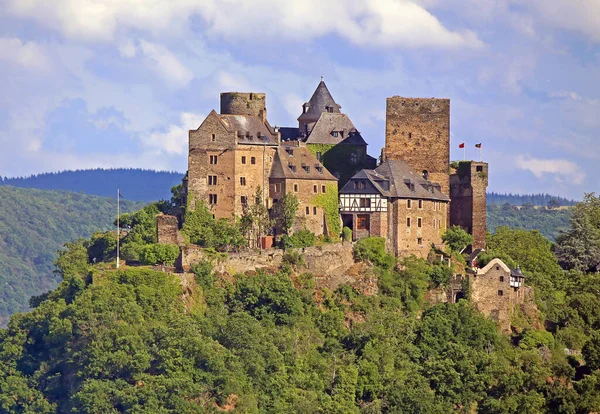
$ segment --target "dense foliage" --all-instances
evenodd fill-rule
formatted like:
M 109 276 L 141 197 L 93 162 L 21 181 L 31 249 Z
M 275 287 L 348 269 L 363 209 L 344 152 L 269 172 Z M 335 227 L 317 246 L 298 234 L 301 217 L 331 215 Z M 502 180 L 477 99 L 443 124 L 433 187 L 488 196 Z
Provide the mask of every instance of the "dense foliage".
M 495 232 L 497 227 L 506 226 L 512 228 L 528 230 L 537 230 L 544 236 L 550 240 L 554 240 L 562 230 L 566 230 L 569 226 L 569 220 L 571 216 L 571 209 L 554 209 L 526 207 L 520 209 L 508 204 L 498 205 L 487 205 L 487 227 L 488 231 Z
M 89 170 L 65 171 L 54 173 L 46 173 L 34 175 L 28 177 L 4 178 L 0 177 L 0 185 L 7 185 L 24 188 L 33 188 L 51 190 L 63 190 L 107 197 L 115 197 L 119 186 L 122 195 L 128 200 L 141 201 L 149 201 L 168 198 L 170 196 L 166 190 L 181 182 L 183 175 L 177 172 L 171 172 L 136 169 L 91 169 Z
M 34 300 L 35 310 L 13 317 L 7 329 L 0 332 L 0 412 L 24 412 L 133 413 L 137 412 L 194 413 L 233 410 L 237 412 L 369 413 L 390 412 L 445 413 L 455 412 L 510 413 L 565 412 L 582 413 L 600 409 L 598 363 L 599 335 L 591 331 L 589 340 L 584 340 L 583 353 L 589 364 L 584 371 L 576 359 L 564 356 L 562 336 L 529 328 L 510 339 L 499 334 L 494 323 L 478 313 L 468 301 L 430 306 L 425 299 L 427 291 L 438 284 L 431 275 L 440 275 L 445 265 L 414 258 L 405 258 L 397 269 L 376 267 L 380 294 L 370 297 L 345 284 L 333 292 L 316 288 L 311 274 L 290 274 L 288 270 L 221 278 L 207 261 L 194 266 L 195 282 L 182 302 L 183 289 L 175 276 L 144 269 L 99 272 L 89 266 L 87 252 L 74 243 L 64 250 L 58 263 L 64 280 L 54 292 Z M 380 241 L 361 243 L 363 255 L 382 256 Z M 504 251 L 511 236 L 501 233 L 493 248 Z M 546 270 L 544 261 L 531 269 Z M 580 321 L 581 325 L 593 329 L 589 322 Z
M 25 310 L 32 295 L 38 295 L 53 288 L 58 284 L 59 278 L 53 274 L 53 261 L 56 257 L 56 253 L 64 243 L 90 236 L 95 230 L 109 230 L 116 214 L 116 197 L 111 199 L 61 191 L 48 191 L 0 186 L 0 325 L 3 325 L 12 313 Z M 124 212 L 134 210 L 142 205 L 123 200 L 121 206 Z

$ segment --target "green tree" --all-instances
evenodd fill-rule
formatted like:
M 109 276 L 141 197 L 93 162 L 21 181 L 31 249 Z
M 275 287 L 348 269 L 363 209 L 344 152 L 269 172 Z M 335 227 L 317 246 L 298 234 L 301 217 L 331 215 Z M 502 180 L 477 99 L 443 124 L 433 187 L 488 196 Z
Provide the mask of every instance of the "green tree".
M 179 247 L 175 245 L 161 244 L 152 244 L 150 245 L 145 245 L 140 252 L 140 259 L 143 264 L 150 265 L 160 264 L 165 265 L 172 266 L 180 253 Z
M 289 233 L 293 226 L 296 218 L 297 211 L 299 206 L 299 202 L 296 196 L 291 193 L 286 193 L 277 203 L 274 208 L 274 216 L 277 226 L 281 229 L 284 234 L 289 234 Z
M 555 252 L 560 264 L 565 270 L 588 271 L 597 267 L 600 263 L 600 229 L 593 227 L 590 215 L 586 213 L 584 209 L 576 206 L 571 219 L 571 229 L 560 233 L 556 240 Z
M 454 252 L 462 253 L 467 247 L 473 243 L 473 237 L 464 230 L 459 226 L 453 225 L 443 234 L 442 239 L 450 248 Z

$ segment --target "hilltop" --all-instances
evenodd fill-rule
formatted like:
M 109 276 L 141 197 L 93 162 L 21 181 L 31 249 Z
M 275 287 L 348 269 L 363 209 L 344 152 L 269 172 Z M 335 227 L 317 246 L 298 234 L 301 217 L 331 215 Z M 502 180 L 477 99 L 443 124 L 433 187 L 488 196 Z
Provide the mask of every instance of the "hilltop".
M 27 177 L 7 178 L 0 177 L 0 185 L 7 185 L 24 188 L 32 188 L 48 190 L 60 190 L 76 192 L 105 197 L 116 197 L 117 188 L 120 188 L 121 193 L 127 200 L 148 202 L 163 199 L 168 199 L 172 196 L 169 191 L 174 186 L 181 183 L 182 173 L 137 169 L 91 169 L 85 170 L 66 171 L 38 174 Z

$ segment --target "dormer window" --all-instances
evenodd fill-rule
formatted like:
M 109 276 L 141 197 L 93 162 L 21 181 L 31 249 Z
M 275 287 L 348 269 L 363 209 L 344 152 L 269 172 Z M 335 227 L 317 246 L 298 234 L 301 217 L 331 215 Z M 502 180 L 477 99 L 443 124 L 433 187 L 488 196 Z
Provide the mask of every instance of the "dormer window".
M 296 171 L 296 166 L 291 163 L 289 163 L 288 166 L 291 171 L 295 173 Z
M 286 149 L 287 154 L 289 157 L 293 157 L 294 156 L 293 151 L 293 149 L 289 148 Z
M 427 170 L 423 170 L 422 173 L 422 177 L 426 180 L 428 180 L 428 172 Z
M 337 138 L 338 136 L 338 131 L 333 131 L 332 134 L 332 136 Z
M 323 169 L 320 165 L 316 165 L 315 167 L 316 169 L 319 173 L 319 174 L 323 174 Z
M 309 173 L 310 171 L 310 166 L 306 165 L 303 165 L 302 168 L 306 171 L 304 172 Z

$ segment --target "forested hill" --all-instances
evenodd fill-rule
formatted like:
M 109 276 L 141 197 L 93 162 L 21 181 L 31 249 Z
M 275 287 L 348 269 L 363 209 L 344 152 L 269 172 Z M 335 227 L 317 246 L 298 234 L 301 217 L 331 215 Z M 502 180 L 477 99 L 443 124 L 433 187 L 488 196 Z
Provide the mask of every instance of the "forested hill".
M 45 173 L 27 177 L 13 178 L 0 178 L 0 185 L 7 185 L 25 188 L 33 188 L 49 190 L 63 190 L 107 197 L 116 197 L 117 188 L 120 188 L 121 193 L 127 200 L 142 201 L 155 201 L 161 199 L 171 199 L 170 189 L 174 186 L 181 183 L 183 173 L 135 169 L 92 169 L 88 170 L 65 171 L 54 173 Z
M 53 274 L 53 261 L 58 250 L 67 242 L 90 236 L 95 230 L 109 230 L 116 215 L 116 198 L 106 198 L 63 191 L 49 191 L 33 189 L 24 189 L 7 186 L 0 186 L 0 325 L 2 325 L 12 313 L 26 309 L 31 296 L 40 294 L 52 289 L 57 285 L 59 278 Z M 122 211 L 129 211 L 141 208 L 143 204 L 129 201 L 122 201 Z
M 569 228 L 572 208 L 548 209 L 543 207 L 537 208 L 518 208 L 514 206 L 489 204 L 487 207 L 487 230 L 494 233 L 499 226 L 507 226 L 514 229 L 535 230 L 539 231 L 542 235 L 551 241 L 554 241 L 561 231 Z
M 572 206 L 576 204 L 576 201 L 568 199 L 563 197 L 550 195 L 551 194 L 523 194 L 501 193 L 489 192 L 487 195 L 487 205 L 500 205 L 508 203 L 514 206 L 532 205 L 535 206 L 548 206 L 548 204 L 551 200 L 555 200 L 557 202 L 557 206 Z

